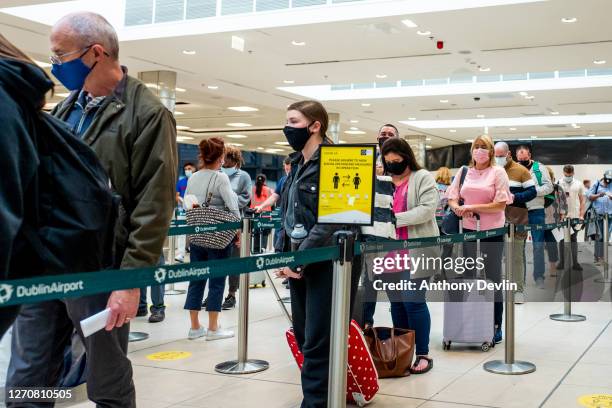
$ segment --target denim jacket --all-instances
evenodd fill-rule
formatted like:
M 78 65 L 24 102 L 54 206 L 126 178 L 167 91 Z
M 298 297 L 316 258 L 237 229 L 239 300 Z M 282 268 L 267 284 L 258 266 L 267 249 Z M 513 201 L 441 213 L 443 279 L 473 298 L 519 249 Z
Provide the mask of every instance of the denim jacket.
M 293 205 L 295 224 L 303 224 L 308 233 L 307 237 L 301 244 L 298 250 L 329 246 L 333 245 L 333 234 L 337 231 L 344 229 L 342 224 L 317 224 L 317 202 L 320 174 L 319 170 L 320 152 L 320 147 L 307 162 L 298 170 L 298 165 L 303 162 L 302 152 L 295 152 L 290 155 L 292 166 L 291 171 L 282 187 L 280 205 L 282 218 L 284 219 L 288 205 Z M 282 237 L 275 243 L 275 251 L 280 252 L 290 251 L 290 239 L 283 230 Z M 293 203 L 288 203 L 289 197 L 289 189 L 293 183 L 298 183 L 297 201 Z M 345 228 L 356 233 L 356 227 Z M 327 140 L 322 144 L 331 144 Z

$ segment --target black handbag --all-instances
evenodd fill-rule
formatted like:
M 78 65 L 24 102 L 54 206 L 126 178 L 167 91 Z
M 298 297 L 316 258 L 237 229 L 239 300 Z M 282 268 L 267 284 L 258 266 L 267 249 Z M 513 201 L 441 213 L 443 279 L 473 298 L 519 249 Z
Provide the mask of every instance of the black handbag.
M 443 218 L 441 228 L 443 233 L 447 235 L 455 234 L 459 233 L 459 225 L 460 219 L 449 206 Z M 461 170 L 458 190 L 460 195 L 461 189 L 468 171 L 468 167 L 463 166 Z M 460 197 L 458 201 L 460 205 L 464 205 L 464 200 Z
M 196 226 L 234 222 L 240 222 L 240 218 L 228 211 L 209 206 L 213 195 L 213 193 L 208 191 L 213 178 L 211 178 L 207 187 L 206 202 L 200 207 L 186 210 L 186 221 L 188 226 Z M 190 235 L 190 243 L 203 248 L 212 249 L 224 249 L 233 241 L 236 235 L 236 230 L 228 230 L 224 231 L 220 231 Z M 214 178 L 216 181 L 217 173 Z

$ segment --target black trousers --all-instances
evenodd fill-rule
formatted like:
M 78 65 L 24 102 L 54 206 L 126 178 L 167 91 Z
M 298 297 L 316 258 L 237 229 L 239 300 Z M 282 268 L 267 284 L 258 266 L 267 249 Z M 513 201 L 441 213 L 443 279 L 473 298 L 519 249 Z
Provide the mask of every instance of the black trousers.
M 6 332 L 10 328 L 17 316 L 19 312 L 21 305 L 13 306 L 4 307 L 0 308 L 0 341 Z
M 105 309 L 109 297 L 109 293 L 62 300 L 47 301 L 33 304 L 23 305 L 13 329 L 11 356 L 6 383 L 6 387 L 52 387 L 57 385 L 62 372 L 65 346 L 69 343 L 75 327 L 85 345 L 87 365 L 87 390 L 89 399 L 96 403 L 96 407 L 111 408 L 136 408 L 134 384 L 132 378 L 132 366 L 126 355 L 128 343 L 129 324 L 108 332 L 104 329 L 84 339 L 79 324 L 81 320 Z M 52 407 L 54 403 L 12 403 L 6 407 Z
M 578 231 L 574 231 L 570 236 L 570 242 L 572 258 L 572 264 L 569 266 L 578 265 L 578 252 L 577 237 Z M 560 267 L 563 267 L 565 263 L 565 249 L 566 245 L 564 240 L 559 241 L 559 259 Z
M 298 346 L 304 356 L 304 362 L 301 373 L 301 380 L 303 395 L 302 408 L 325 408 L 327 404 L 327 396 L 329 372 L 330 338 L 332 303 L 333 265 L 332 261 L 325 261 L 308 265 L 305 269 L 303 279 L 290 279 L 290 286 L 293 326 Z M 352 302 L 357 288 L 361 266 L 361 257 L 355 257 L 353 264 L 351 280 L 351 315 L 352 313 Z

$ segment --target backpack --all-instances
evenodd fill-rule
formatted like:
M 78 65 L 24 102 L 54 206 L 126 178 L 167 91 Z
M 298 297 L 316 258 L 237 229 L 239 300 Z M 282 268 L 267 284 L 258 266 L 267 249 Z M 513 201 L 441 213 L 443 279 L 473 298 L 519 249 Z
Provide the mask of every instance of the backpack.
M 63 122 L 43 112 L 33 117 L 31 135 L 40 161 L 33 185 L 33 197 L 30 204 L 35 215 L 33 222 L 24 224 L 22 229 L 26 242 L 22 248 L 23 254 L 15 265 L 24 273 L 35 275 L 47 275 L 94 271 L 117 266 L 114 257 L 115 226 L 117 222 L 120 198 L 111 191 L 109 178 L 93 150 L 75 136 Z
M 539 162 L 535 161 L 533 163 L 533 167 L 532 167 L 537 180 L 539 186 L 542 186 L 542 173 L 539 166 Z M 544 196 L 544 208 L 548 207 L 553 204 L 555 200 L 555 196 L 554 191 L 553 192 Z

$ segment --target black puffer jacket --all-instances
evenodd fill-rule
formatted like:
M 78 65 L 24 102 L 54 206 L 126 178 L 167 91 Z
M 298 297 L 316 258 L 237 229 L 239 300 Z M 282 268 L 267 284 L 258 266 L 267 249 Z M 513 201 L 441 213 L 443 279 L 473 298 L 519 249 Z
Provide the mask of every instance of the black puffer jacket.
M 33 141 L 30 135 L 33 129 L 33 119 L 40 114 L 40 106 L 46 93 L 54 86 L 38 66 L 0 57 L 0 123 L 2 127 L 0 134 L 0 151 L 2 155 L 0 162 L 0 279 L 6 279 L 12 264 L 18 265 L 17 257 L 22 256 L 36 257 L 35 251 L 24 247 L 23 226 L 34 219 L 35 204 L 32 191 L 35 181 L 39 160 Z

